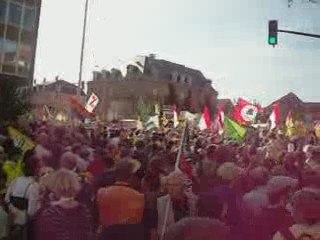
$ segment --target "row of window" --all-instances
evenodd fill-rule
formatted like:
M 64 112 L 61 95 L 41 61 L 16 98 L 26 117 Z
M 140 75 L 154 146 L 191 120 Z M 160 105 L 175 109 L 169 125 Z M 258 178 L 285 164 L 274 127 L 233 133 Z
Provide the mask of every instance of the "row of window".
M 28 30 L 32 30 L 34 26 L 36 15 L 36 9 L 31 7 L 24 6 L 13 2 L 9 2 L 6 0 L 0 0 L 0 22 L 6 23 L 20 27 L 21 22 L 22 20 L 22 25 L 24 29 Z M 8 18 L 6 22 L 7 12 L 8 11 Z M 24 13 L 23 15 L 23 11 L 24 9 Z
M 180 83 L 191 84 L 192 82 L 192 77 L 184 75 L 182 75 L 175 73 L 177 74 L 171 74 L 170 76 L 170 80 L 174 81 L 175 82 Z

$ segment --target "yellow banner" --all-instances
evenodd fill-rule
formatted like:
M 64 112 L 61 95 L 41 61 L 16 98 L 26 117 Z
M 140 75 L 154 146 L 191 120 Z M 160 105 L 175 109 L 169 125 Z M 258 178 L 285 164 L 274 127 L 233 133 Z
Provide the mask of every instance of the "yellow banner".
M 16 129 L 12 127 L 8 127 L 8 131 L 10 138 L 14 141 L 14 145 L 20 149 L 21 149 L 23 155 L 26 151 L 33 149 L 35 146 L 35 145 L 31 139 L 20 132 Z

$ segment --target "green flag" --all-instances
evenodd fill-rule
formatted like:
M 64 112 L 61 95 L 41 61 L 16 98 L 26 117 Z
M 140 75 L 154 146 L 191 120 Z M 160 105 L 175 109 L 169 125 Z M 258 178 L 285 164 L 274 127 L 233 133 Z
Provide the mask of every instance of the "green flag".
M 225 136 L 226 138 L 235 142 L 239 142 L 244 140 L 245 136 L 246 136 L 247 130 L 245 127 L 243 127 L 237 123 L 226 116 L 225 115 L 224 124 L 224 128 Z

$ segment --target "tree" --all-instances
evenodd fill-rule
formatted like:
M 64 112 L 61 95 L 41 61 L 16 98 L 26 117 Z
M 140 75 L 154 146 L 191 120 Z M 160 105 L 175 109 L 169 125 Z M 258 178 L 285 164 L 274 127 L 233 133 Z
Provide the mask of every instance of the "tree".
M 136 112 L 137 117 L 139 117 L 142 122 L 145 123 L 148 119 L 150 116 L 152 112 L 152 107 L 151 105 L 144 102 L 142 97 L 140 96 L 138 99 L 137 103 Z
M 0 123 L 9 123 L 15 120 L 20 116 L 26 113 L 30 110 L 31 106 L 29 102 L 28 101 L 29 97 L 28 96 L 28 91 L 25 90 L 27 89 L 20 88 L 20 85 L 13 80 L 3 80 L 5 81 L 0 81 Z

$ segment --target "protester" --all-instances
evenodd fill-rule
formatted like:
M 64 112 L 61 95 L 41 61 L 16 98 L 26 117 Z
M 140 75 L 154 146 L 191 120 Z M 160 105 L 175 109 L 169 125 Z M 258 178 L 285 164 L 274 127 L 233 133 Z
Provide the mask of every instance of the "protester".
M 273 237 L 273 240 L 287 240 L 302 239 L 315 240 L 320 239 L 320 192 L 318 188 L 313 190 L 302 190 L 295 193 L 293 197 L 292 208 L 292 213 L 296 224 L 295 224 L 288 228 L 282 229 Z
M 74 126 L 54 126 L 54 123 L 32 123 L 30 130 L 23 131 L 33 140 L 21 150 L 16 138 L 5 133 L 0 148 L 0 181 L 0 192 L 6 193 L 6 197 L 0 208 L 0 239 L 7 235 L 10 240 L 21 239 L 22 229 L 27 230 L 25 235 L 31 239 L 71 239 L 116 239 L 127 240 L 201 239 L 264 240 L 288 240 L 288 231 L 298 240 L 308 234 L 315 240 L 319 239 L 318 193 L 320 188 L 319 182 L 320 174 L 319 141 L 310 140 L 312 133 L 304 137 L 290 138 L 277 130 L 250 129 L 250 136 L 242 141 L 223 141 L 223 136 L 213 135 L 211 130 L 201 131 L 195 127 L 189 127 L 188 138 L 183 137 L 183 128 L 152 130 L 120 129 L 111 124 L 88 129 Z M 13 213 L 18 213 L 8 228 L 2 226 L 10 222 Z M 36 151 L 28 150 L 23 159 L 21 153 L 36 146 Z
M 230 240 L 229 232 L 227 227 L 220 222 L 216 220 L 203 218 L 186 218 L 173 225 L 166 235 L 165 240 L 198 240 L 202 239 L 211 240 Z
M 75 200 L 76 195 L 80 189 L 80 184 L 75 173 L 65 169 L 61 169 L 54 173 L 51 179 L 50 186 L 50 190 L 54 195 L 54 199 L 46 209 L 43 209 L 38 218 L 36 223 L 37 231 L 36 239 L 43 240 L 41 239 L 54 240 L 89 240 L 93 239 L 93 229 L 92 220 L 89 211 Z
M 102 228 L 100 239 L 142 239 L 144 235 L 143 227 L 142 223 L 145 204 L 144 196 L 129 186 L 133 176 L 137 170 L 132 162 L 126 159 L 117 162 L 115 171 L 116 177 L 116 181 L 114 185 L 105 188 L 101 188 L 98 192 L 97 199 L 99 211 L 100 221 Z
M 39 209 L 40 207 L 40 202 L 39 193 L 40 189 L 39 185 L 36 180 L 39 168 L 39 161 L 36 157 L 34 149 L 27 151 L 24 155 L 23 161 L 23 165 L 22 169 L 24 176 L 19 177 L 12 181 L 9 186 L 6 193 L 5 200 L 8 205 L 9 209 L 9 214 L 12 218 L 11 233 L 15 236 L 11 238 L 18 238 L 23 239 L 27 228 L 28 232 L 27 233 L 28 239 L 31 239 L 33 232 L 33 218 Z
M 196 201 L 191 194 L 186 193 L 184 189 L 184 184 L 186 180 L 184 175 L 179 172 L 172 172 L 166 179 L 165 183 L 167 188 L 168 194 L 164 196 L 159 198 L 157 203 L 158 213 L 158 233 L 160 236 L 164 234 L 170 226 L 184 218 L 194 216 L 196 215 Z

